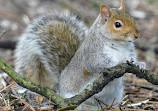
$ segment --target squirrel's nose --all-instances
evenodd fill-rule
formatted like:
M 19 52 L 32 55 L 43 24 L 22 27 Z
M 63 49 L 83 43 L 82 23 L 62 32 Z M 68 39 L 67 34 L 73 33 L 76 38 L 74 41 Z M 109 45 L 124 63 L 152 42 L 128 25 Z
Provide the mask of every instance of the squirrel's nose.
M 138 39 L 140 35 L 141 34 L 137 31 L 139 30 L 134 30 L 131 34 L 131 35 L 134 39 Z
M 134 33 L 134 38 L 137 39 L 138 39 L 140 35 L 138 34 L 140 33 L 136 33 L 135 35 Z

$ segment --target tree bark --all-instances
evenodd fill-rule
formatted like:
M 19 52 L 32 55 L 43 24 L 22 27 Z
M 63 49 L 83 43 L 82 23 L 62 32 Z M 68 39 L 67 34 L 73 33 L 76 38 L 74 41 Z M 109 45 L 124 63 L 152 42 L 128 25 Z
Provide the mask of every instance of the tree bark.
M 99 92 L 111 81 L 122 76 L 126 73 L 132 73 L 136 75 L 137 77 L 146 79 L 149 82 L 153 84 L 158 85 L 158 75 L 154 74 L 153 74 L 148 70 L 140 70 L 139 67 L 138 67 L 133 64 L 126 64 L 124 63 L 111 68 L 106 69 L 102 72 L 100 74 L 96 79 L 96 80 L 87 86 L 83 91 L 71 98 L 62 98 L 62 97 L 58 95 L 50 89 L 46 87 L 32 82 L 20 75 L 16 72 L 15 72 L 13 68 L 5 62 L 4 61 L 4 60 L 0 58 L 0 68 L 6 73 L 13 79 L 21 86 L 31 90 L 32 91 L 42 95 L 49 99 L 50 95 L 51 96 L 51 100 L 56 104 L 58 108 L 65 107 L 69 108 L 70 110 L 71 108 L 73 109 L 90 97 Z

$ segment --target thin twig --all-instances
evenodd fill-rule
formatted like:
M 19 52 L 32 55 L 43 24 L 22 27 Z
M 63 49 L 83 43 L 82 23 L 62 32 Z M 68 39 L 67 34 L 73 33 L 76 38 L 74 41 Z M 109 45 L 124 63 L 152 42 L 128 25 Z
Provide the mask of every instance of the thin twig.
M 18 99 L 20 99 L 21 102 L 31 109 L 33 111 L 35 111 L 35 109 L 29 104 L 22 99 L 21 100 L 20 98 L 14 95 L 11 96 Z M 24 109 L 25 109 L 25 108 L 24 107 Z
M 98 103 L 101 108 L 101 110 L 105 110 L 104 109 L 100 101 L 102 100 L 100 100 L 94 96 L 95 99 Z M 99 109 L 99 108 L 98 107 L 98 109 Z
M 109 110 L 109 109 L 113 108 L 114 105 L 119 104 L 117 103 L 114 104 L 114 103 L 116 99 L 115 97 L 111 105 L 109 105 L 107 109 Z
M 140 84 L 136 84 L 133 86 L 143 88 L 145 89 L 158 91 L 158 87 L 154 86 L 146 85 Z
M 11 87 L 17 83 L 14 82 L 12 83 L 6 87 L 0 90 L 0 93 L 11 88 Z
M 7 104 L 7 103 L 3 95 L 0 93 L 0 95 L 2 98 L 5 104 L 6 105 L 2 108 L 4 109 L 4 108 Z

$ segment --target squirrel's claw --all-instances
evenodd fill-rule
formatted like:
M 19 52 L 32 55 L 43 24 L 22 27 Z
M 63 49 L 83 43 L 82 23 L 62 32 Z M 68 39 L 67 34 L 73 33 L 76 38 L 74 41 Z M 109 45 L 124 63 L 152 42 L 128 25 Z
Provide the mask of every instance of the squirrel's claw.
M 131 66 L 133 64 L 137 66 L 138 68 L 139 66 L 139 68 L 143 73 L 146 68 L 146 66 L 145 62 L 143 62 L 133 61 L 131 58 L 130 62 L 128 59 L 126 62 L 127 64 Z
M 141 72 L 142 71 L 146 69 L 146 65 L 145 62 L 133 62 L 133 64 L 139 67 L 140 70 L 141 68 Z
M 134 64 L 134 60 L 132 59 L 130 61 L 128 60 L 125 62 L 129 65 L 130 65 Z

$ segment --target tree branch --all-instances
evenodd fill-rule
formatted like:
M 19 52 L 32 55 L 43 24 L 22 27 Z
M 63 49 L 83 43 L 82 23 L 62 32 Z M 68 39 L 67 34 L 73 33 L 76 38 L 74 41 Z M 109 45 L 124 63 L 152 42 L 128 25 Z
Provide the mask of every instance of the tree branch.
M 20 75 L 16 72 L 14 70 L 11 66 L 6 63 L 0 58 L 0 68 L 5 72 L 21 86 L 31 90 L 32 91 L 42 95 L 49 99 L 50 95 L 51 96 L 51 100 L 56 104 L 58 108 L 62 107 L 66 107 L 71 106 L 68 108 L 74 108 L 90 97 L 99 92 L 111 81 L 122 76 L 126 73 L 132 73 L 136 75 L 137 77 L 146 79 L 149 82 L 153 84 L 158 85 L 158 75 L 153 74 L 148 70 L 141 70 L 136 66 L 132 64 L 121 64 L 117 66 L 108 69 L 104 69 L 104 70 L 98 77 L 95 81 L 86 87 L 83 91 L 71 98 L 63 98 L 58 95 L 50 89 L 46 87 L 32 82 Z

